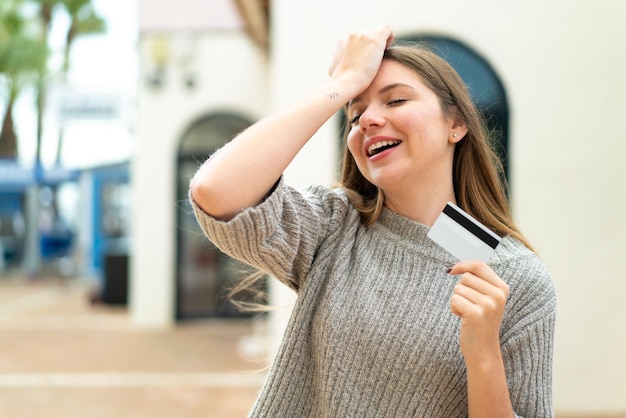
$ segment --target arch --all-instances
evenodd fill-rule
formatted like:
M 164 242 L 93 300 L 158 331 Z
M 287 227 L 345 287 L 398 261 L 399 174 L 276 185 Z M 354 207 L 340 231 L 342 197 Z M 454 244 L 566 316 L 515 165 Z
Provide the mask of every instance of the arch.
M 177 204 L 176 241 L 176 320 L 209 317 L 229 317 L 242 315 L 225 297 L 225 290 L 236 277 L 238 262 L 227 256 L 210 243 L 203 235 L 187 202 L 189 181 L 201 163 L 240 132 L 252 124 L 253 120 L 233 112 L 217 112 L 204 115 L 192 122 L 184 132 L 179 142 L 177 161 Z
M 206 114 L 193 121 L 185 131 L 182 136 L 179 142 L 179 150 L 178 154 L 179 158 L 187 158 L 195 155 L 208 156 L 222 146 L 240 132 L 252 124 L 252 120 L 237 113 L 224 111 Z

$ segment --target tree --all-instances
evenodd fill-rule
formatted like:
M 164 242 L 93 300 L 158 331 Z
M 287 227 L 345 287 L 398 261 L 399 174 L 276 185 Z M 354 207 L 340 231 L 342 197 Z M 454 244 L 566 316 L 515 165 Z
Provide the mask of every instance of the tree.
M 90 35 L 103 33 L 106 29 L 105 21 L 101 17 L 96 14 L 92 4 L 92 0 L 61 0 L 62 3 L 70 18 L 70 26 L 67 33 L 64 51 L 64 62 L 62 71 L 67 74 L 70 64 L 70 53 L 75 40 L 79 37 Z
M 69 67 L 70 51 L 77 37 L 90 33 L 98 33 L 104 31 L 104 21 L 95 14 L 90 0 L 0 0 L 0 82 L 6 86 L 7 103 L 0 147 L 6 149 L 6 155 L 16 156 L 17 140 L 13 126 L 12 110 L 16 99 L 23 85 L 27 82 L 34 84 L 36 93 L 37 145 L 35 160 L 35 171 L 37 180 L 41 171 L 41 150 L 43 131 L 43 116 L 45 108 L 45 96 L 50 73 L 66 73 Z M 50 69 L 48 61 L 50 28 L 57 13 L 64 10 L 68 13 L 71 22 L 66 38 L 66 43 L 63 49 L 64 62 L 61 68 Z M 25 269 L 31 274 L 37 274 L 40 269 L 41 255 L 39 249 L 39 232 L 36 225 L 39 214 L 38 204 L 29 204 L 27 217 L 29 224 L 25 247 Z M 39 184 L 35 184 L 28 194 L 28 199 L 37 199 Z
M 76 39 L 82 36 L 99 33 L 103 33 L 106 29 L 105 21 L 96 14 L 91 0 L 28 0 L 38 6 L 41 32 L 47 41 L 55 12 L 62 8 L 68 15 L 70 19 L 70 25 L 67 32 L 63 52 L 64 60 L 60 72 L 66 75 L 70 66 L 70 53 Z M 43 116 L 45 108 L 46 80 L 50 70 L 44 65 L 38 75 L 36 104 L 37 110 L 37 136 L 36 163 L 39 167 L 41 160 L 41 149 L 43 133 Z M 59 152 L 60 153 L 62 132 L 60 136 Z
M 5 108 L 0 135 L 0 158 L 17 159 L 17 137 L 13 121 L 13 113 L 14 105 L 22 89 L 28 84 L 34 82 L 36 73 L 45 65 L 47 54 L 47 44 L 39 37 L 27 20 L 22 16 L 21 11 L 22 2 L 13 0 L 5 0 L 0 5 L 0 76 L 5 96 Z
M 5 110 L 0 133 L 0 158 L 17 158 L 18 141 L 13 122 L 13 111 L 15 102 L 25 86 L 31 84 L 36 85 L 36 107 L 37 127 L 36 164 L 40 167 L 43 130 L 43 116 L 45 108 L 45 94 L 47 87 L 46 83 L 50 71 L 47 65 L 48 51 L 48 39 L 55 12 L 63 9 L 70 18 L 70 23 L 65 39 L 62 68 L 56 70 L 66 75 L 70 66 L 70 53 L 76 39 L 82 36 L 104 32 L 106 28 L 104 20 L 96 14 L 91 0 L 1 0 L 0 5 L 0 84 L 5 95 Z M 26 15 L 24 6 L 28 4 L 37 6 L 38 17 Z
M 43 65 L 39 70 L 36 87 L 36 115 L 37 119 L 36 140 L 36 151 L 35 162 L 37 167 L 41 167 L 41 149 L 43 133 L 43 117 L 45 106 L 45 97 L 47 66 Z M 60 0 L 31 0 L 32 3 L 38 4 L 39 8 L 39 14 L 41 29 L 41 33 L 47 45 L 48 38 L 50 31 L 54 9 L 60 4 Z
M 66 75 L 70 67 L 70 53 L 75 41 L 78 37 L 101 33 L 105 32 L 106 26 L 104 20 L 95 13 L 91 0 L 62 0 L 63 5 L 70 18 L 70 25 L 67 32 L 65 41 L 64 54 L 62 73 Z M 63 145 L 63 126 L 60 127 L 59 134 L 56 158 L 56 164 L 60 165 L 61 156 Z

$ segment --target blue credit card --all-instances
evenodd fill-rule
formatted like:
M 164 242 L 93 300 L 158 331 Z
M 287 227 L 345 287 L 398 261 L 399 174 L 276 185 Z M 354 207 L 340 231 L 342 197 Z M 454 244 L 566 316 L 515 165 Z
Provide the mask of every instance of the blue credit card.
M 437 218 L 427 235 L 431 239 L 461 261 L 472 260 L 479 260 L 487 262 L 501 241 L 501 238 L 460 208 L 452 203 L 448 202 L 441 214 Z

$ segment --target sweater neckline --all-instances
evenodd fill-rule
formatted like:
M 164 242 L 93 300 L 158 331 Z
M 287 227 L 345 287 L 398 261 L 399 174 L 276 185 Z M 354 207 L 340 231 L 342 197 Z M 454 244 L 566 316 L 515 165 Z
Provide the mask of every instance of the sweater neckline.
M 385 206 L 384 206 L 381 213 L 380 218 L 379 216 L 380 223 L 392 231 L 399 234 L 425 235 L 430 231 L 430 227 L 426 225 L 405 216 L 397 213 Z
M 384 206 L 380 216 L 374 225 L 379 224 L 380 232 L 387 235 L 399 245 L 404 245 L 427 256 L 452 265 L 456 263 L 455 257 L 450 254 L 427 236 L 431 228 L 426 225 L 399 214 Z

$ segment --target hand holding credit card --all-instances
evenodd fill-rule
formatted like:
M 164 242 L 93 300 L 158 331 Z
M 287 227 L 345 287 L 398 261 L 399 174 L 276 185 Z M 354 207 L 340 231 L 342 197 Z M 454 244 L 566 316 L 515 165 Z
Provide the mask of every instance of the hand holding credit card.
M 480 260 L 486 263 L 500 242 L 501 238 L 457 206 L 449 201 L 446 206 L 433 225 L 427 235 L 432 240 L 448 251 L 460 261 L 473 260 Z

